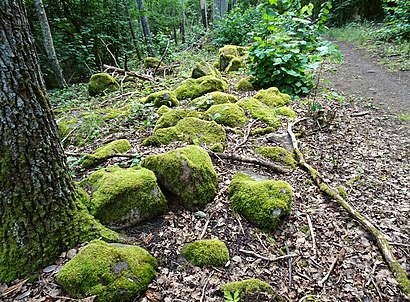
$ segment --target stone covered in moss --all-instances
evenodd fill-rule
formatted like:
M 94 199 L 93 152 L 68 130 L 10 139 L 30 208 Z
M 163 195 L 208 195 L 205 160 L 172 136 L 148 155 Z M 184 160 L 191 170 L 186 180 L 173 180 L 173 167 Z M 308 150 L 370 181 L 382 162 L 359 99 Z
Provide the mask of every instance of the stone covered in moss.
M 162 214 L 167 211 L 167 203 L 164 196 L 159 187 L 155 176 L 153 172 L 146 169 L 137 168 L 123 169 L 117 166 L 99 170 L 93 173 L 81 182 L 80 185 L 91 192 L 91 197 L 90 202 L 86 205 L 90 212 L 106 226 L 117 229 L 129 226 L 134 225 Z
M 220 153 L 218 152 L 223 152 L 224 150 L 224 148 L 222 144 L 221 143 L 217 143 L 210 147 L 210 150 L 213 152 Z
M 254 98 L 246 98 L 240 100 L 237 104 L 244 109 L 248 110 L 253 118 L 260 120 L 264 122 L 269 126 L 276 128 L 279 128 L 281 124 L 279 118 L 278 118 L 275 110 L 264 104 L 260 101 Z
M 125 139 L 119 139 L 121 140 L 116 140 L 109 143 L 96 149 L 92 154 L 87 155 L 85 159 L 81 165 L 85 168 L 90 168 L 95 166 L 103 162 L 107 157 L 107 156 L 118 153 L 124 153 L 132 148 L 132 147 L 129 141 Z
M 244 110 L 237 105 L 233 103 L 226 103 L 224 104 L 214 105 L 209 108 L 205 113 L 207 115 L 213 120 L 220 124 L 232 127 L 236 127 L 244 124 L 247 120 Z
M 160 66 L 160 60 L 155 57 L 147 57 L 143 59 L 144 65 L 147 68 L 158 68 L 156 67 Z
M 197 266 L 223 266 L 229 261 L 230 257 L 229 252 L 224 242 L 216 239 L 211 240 L 201 240 L 189 243 L 183 247 L 182 253 L 188 261 Z
M 98 240 L 91 242 L 63 267 L 56 277 L 57 281 L 70 296 L 81 299 L 91 295 L 97 296 L 97 301 L 101 302 L 124 301 L 135 301 L 139 295 L 143 293 L 146 288 L 156 274 L 157 260 L 145 250 L 137 246 L 125 245 L 111 245 L 105 242 Z
M 177 198 L 186 208 L 191 209 L 203 208 L 208 203 L 212 201 L 216 193 L 218 178 L 208 154 L 205 150 L 197 146 L 188 146 L 163 154 L 155 155 L 146 157 L 141 163 L 142 166 L 153 171 L 157 177 L 161 186 L 166 188 L 170 192 L 174 194 Z
M 192 98 L 196 98 L 210 92 L 217 91 L 224 91 L 228 90 L 228 84 L 222 79 L 217 78 L 212 76 L 206 76 L 196 79 L 191 78 L 184 81 L 176 88 L 175 92 L 178 100 L 184 100 Z
M 201 118 L 202 116 L 203 115 L 195 110 L 185 109 L 176 109 L 174 110 L 169 110 L 162 114 L 160 118 L 158 120 L 155 126 L 154 131 L 158 130 L 159 129 L 171 127 L 175 126 L 181 119 L 188 117 L 192 117 Z
M 275 109 L 277 114 L 279 115 L 288 117 L 294 119 L 292 118 L 296 118 L 296 114 L 291 108 L 286 106 L 283 106 Z
M 265 127 L 263 128 L 257 128 L 251 131 L 251 135 L 260 136 L 258 135 L 263 135 L 274 132 L 275 130 L 275 128 L 271 127 Z
M 224 128 L 213 121 L 211 122 L 192 117 L 188 117 L 179 121 L 175 126 L 156 130 L 153 135 L 144 140 L 142 144 L 145 145 L 159 146 L 162 144 L 167 144 L 173 141 L 184 141 L 192 144 L 199 145 L 211 146 L 218 143 L 224 143 L 226 140 L 226 134 Z
M 293 153 L 283 148 L 276 146 L 271 147 L 267 146 L 263 146 L 255 149 L 256 152 L 269 159 L 275 162 L 277 162 L 290 167 L 293 168 L 297 165 L 297 162 Z
M 226 93 L 217 91 L 206 94 L 206 95 L 196 98 L 189 103 L 188 106 L 191 107 L 198 109 L 202 109 L 205 110 L 209 108 L 213 105 L 229 103 L 234 103 L 238 101 L 237 97 L 231 94 Z
M 251 176 L 241 173 L 236 173 L 228 188 L 228 192 L 233 210 L 244 216 L 250 222 L 259 227 L 272 231 L 276 229 L 283 219 L 289 215 L 291 209 L 292 193 L 292 187 L 287 183 L 283 181 L 263 180 L 254 180 Z
M 251 91 L 256 90 L 251 82 L 249 77 L 247 77 L 238 81 L 238 82 L 235 86 L 235 90 L 240 91 Z
M 278 88 L 274 87 L 270 87 L 272 88 L 261 90 L 253 97 L 259 100 L 266 105 L 272 108 L 287 105 L 290 103 L 290 96 L 287 94 L 281 93 Z
M 167 106 L 165 105 L 163 105 L 159 107 L 157 111 L 157 113 L 159 117 L 166 113 L 167 112 L 171 111 L 173 109 L 171 109 Z
M 205 76 L 211 76 L 219 78 L 222 78 L 222 76 L 219 70 L 217 69 L 212 65 L 204 61 L 202 61 L 198 63 L 192 71 L 192 73 L 191 77 L 195 79 L 198 78 Z
M 239 68 L 243 67 L 243 62 L 246 57 L 246 52 L 247 48 L 245 47 L 238 46 L 232 45 L 225 45 L 225 46 L 219 49 L 218 58 L 219 56 L 219 70 L 227 72 L 234 71 L 238 70 Z
M 88 91 L 90 96 L 95 96 L 102 93 L 107 92 L 112 92 L 116 90 L 120 87 L 116 80 L 110 75 L 106 73 L 97 73 L 92 76 L 89 81 Z
M 180 105 L 178 100 L 176 97 L 175 92 L 171 91 L 164 90 L 162 91 L 156 92 L 151 94 L 144 98 L 143 103 L 152 103 L 155 107 L 159 108 L 163 105 L 165 105 L 169 107 L 175 107 Z
M 274 292 L 272 287 L 267 283 L 259 279 L 250 279 L 246 280 L 234 282 L 233 282 L 221 285 L 221 291 L 223 292 L 227 291 L 231 293 L 233 293 L 238 292 L 240 297 L 244 297 L 249 294 L 259 292 L 273 293 Z

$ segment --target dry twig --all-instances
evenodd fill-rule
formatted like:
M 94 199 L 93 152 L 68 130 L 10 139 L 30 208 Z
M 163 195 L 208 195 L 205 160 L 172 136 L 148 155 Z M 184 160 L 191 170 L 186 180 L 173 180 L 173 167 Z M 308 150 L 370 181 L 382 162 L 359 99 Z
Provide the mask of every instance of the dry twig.
M 314 256 L 312 257 L 316 257 L 317 255 L 317 249 L 316 244 L 314 231 L 312 222 L 310 217 L 307 213 L 307 218 L 309 227 L 312 240 L 312 247 Z
M 233 148 L 233 152 L 235 151 L 247 142 L 251 131 L 251 129 L 253 125 L 257 120 L 255 119 L 256 120 L 252 120 L 249 124 L 247 129 L 244 135 L 244 137 L 242 141 Z
M 103 67 L 106 70 L 112 70 L 118 73 L 122 74 L 126 74 L 129 76 L 136 77 L 144 80 L 151 81 L 151 82 L 154 81 L 154 78 L 150 76 L 146 75 L 139 74 L 133 71 L 127 71 L 123 69 L 116 67 L 104 64 Z
M 344 248 L 342 248 L 339 253 L 337 257 L 335 258 L 330 267 L 326 275 L 318 282 L 319 286 L 324 286 L 322 285 L 326 282 L 330 275 L 337 263 L 337 262 L 342 260 L 346 252 Z
M 203 302 L 204 301 L 206 288 L 209 282 L 209 281 L 213 274 L 213 272 L 211 272 L 207 278 L 204 285 L 202 289 L 202 293 L 201 295 L 200 302 Z

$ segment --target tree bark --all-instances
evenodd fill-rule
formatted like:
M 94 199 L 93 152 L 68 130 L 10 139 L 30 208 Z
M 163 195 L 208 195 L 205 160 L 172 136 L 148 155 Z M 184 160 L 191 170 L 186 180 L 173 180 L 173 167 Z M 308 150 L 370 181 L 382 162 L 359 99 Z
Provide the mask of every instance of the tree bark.
M 185 4 L 184 0 L 181 0 L 182 12 L 182 20 L 180 30 L 182 43 L 185 43 L 186 41 L 186 17 L 185 8 Z
M 115 234 L 103 228 L 84 208 L 79 200 L 86 197 L 75 186 L 69 175 L 63 150 L 59 140 L 57 128 L 51 108 L 45 93 L 44 83 L 42 79 L 34 44 L 29 32 L 29 26 L 22 0 L 1 0 L 0 6 L 0 38 L 2 51 L 0 53 L 0 77 L 2 81 L 0 88 L 0 264 L 0 282 L 8 282 L 35 271 L 44 265 L 51 264 L 62 251 L 79 243 L 99 236 L 116 238 Z
M 200 0 L 201 13 L 203 26 L 206 28 L 208 28 L 208 23 L 207 8 L 207 4 L 206 0 Z
M 47 17 L 44 6 L 42 0 L 35 0 L 34 2 L 39 20 L 40 26 L 42 30 L 44 46 L 47 54 L 48 59 L 57 81 L 60 88 L 67 86 L 66 82 L 63 75 L 55 50 L 51 33 Z
M 144 5 L 143 0 L 136 0 L 137 5 L 138 9 L 140 12 L 140 19 L 143 30 L 143 32 L 147 45 L 147 47 L 149 55 L 155 57 L 156 55 L 155 50 L 154 50 L 152 41 L 150 29 L 147 17 L 146 16 L 144 10 Z
M 128 3 L 124 3 L 127 15 L 127 19 L 131 34 L 132 38 L 132 43 L 135 48 L 137 56 L 139 60 L 142 60 L 142 58 L 140 50 L 138 46 L 137 45 L 137 38 L 134 26 L 133 25 L 129 8 Z

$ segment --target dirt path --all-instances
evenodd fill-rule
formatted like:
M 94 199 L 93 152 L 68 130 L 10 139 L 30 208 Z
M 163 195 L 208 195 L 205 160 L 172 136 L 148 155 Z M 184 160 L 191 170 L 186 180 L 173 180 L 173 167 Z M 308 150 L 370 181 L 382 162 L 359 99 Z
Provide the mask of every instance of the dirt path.
M 360 97 L 366 100 L 372 100 L 376 104 L 394 113 L 410 112 L 410 72 L 388 72 L 384 66 L 377 64 L 375 58 L 370 57 L 368 53 L 354 45 L 346 42 L 337 42 L 344 56 L 344 63 L 338 65 L 336 73 L 326 75 L 334 89 L 345 96 L 351 98 L 355 98 Z

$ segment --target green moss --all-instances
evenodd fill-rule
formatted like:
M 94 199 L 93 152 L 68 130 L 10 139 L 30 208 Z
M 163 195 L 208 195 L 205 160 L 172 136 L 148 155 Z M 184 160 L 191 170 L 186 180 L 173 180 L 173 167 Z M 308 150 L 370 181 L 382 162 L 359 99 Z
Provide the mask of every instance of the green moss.
M 63 119 L 58 122 L 58 126 L 59 134 L 61 139 L 65 138 L 72 130 L 73 129 L 77 126 L 79 121 L 75 118 L 72 118 L 67 120 Z
M 179 106 L 180 104 L 177 98 L 176 97 L 175 92 L 171 91 L 163 90 L 165 91 L 161 91 L 153 93 L 144 98 L 143 102 L 146 103 L 151 103 L 156 107 L 160 107 L 163 105 L 167 105 L 165 106 L 172 107 Z
M 239 46 L 231 45 L 225 45 L 225 46 L 219 49 L 218 58 L 219 56 L 219 70 L 227 72 L 234 71 L 238 70 L 241 67 L 243 67 L 243 62 L 247 55 L 246 52 L 248 48 Z
M 346 188 L 344 186 L 341 186 L 337 187 L 337 190 L 340 196 L 344 199 L 346 199 L 348 194 L 347 193 Z
M 104 224 L 110 227 L 117 228 L 133 225 L 152 218 L 164 213 L 167 211 L 167 203 L 163 194 L 159 188 L 154 173 L 146 169 L 135 168 L 127 169 L 123 169 L 117 166 L 113 166 L 105 169 L 101 169 L 95 172 L 90 175 L 80 183 L 82 187 L 91 191 L 92 197 L 89 201 L 85 201 L 85 204 L 92 214 Z
M 272 231 L 276 229 L 283 219 L 289 215 L 291 209 L 292 193 L 292 187 L 287 183 L 283 181 L 263 180 L 265 181 L 255 181 L 250 176 L 240 173 L 236 173 L 228 188 L 228 192 L 233 210 L 241 214 L 249 221 L 259 227 Z
M 95 74 L 90 78 L 89 83 L 88 91 L 90 95 L 91 96 L 95 96 L 102 93 L 107 92 L 111 92 L 116 90 L 120 87 L 116 80 L 110 75 L 106 73 L 97 73 L 99 74 Z
M 204 110 L 208 109 L 213 105 L 229 103 L 234 103 L 238 101 L 237 97 L 234 96 L 234 95 L 218 91 L 216 91 L 207 94 L 198 98 L 196 98 L 189 103 L 188 106 L 191 107 L 198 109 L 204 109 Z
M 182 253 L 188 261 L 197 266 L 223 266 L 230 260 L 229 252 L 224 242 L 216 239 L 211 240 L 202 240 L 194 242 L 189 243 L 184 246 Z
M 222 79 L 217 78 L 212 76 L 207 76 L 196 79 L 188 79 L 182 82 L 175 90 L 176 96 L 178 100 L 183 100 L 192 98 L 196 98 L 210 92 L 217 91 L 224 91 L 228 90 L 228 86 L 226 82 Z
M 281 106 L 283 107 L 276 108 L 276 114 L 279 115 L 288 117 L 293 119 L 296 118 L 296 113 L 290 108 L 286 106 Z
M 202 116 L 203 115 L 195 110 L 183 109 L 176 109 L 174 110 L 170 110 L 164 113 L 158 120 L 155 126 L 154 131 L 158 130 L 159 129 L 171 127 L 175 126 L 182 119 L 188 117 L 192 117 L 201 118 Z
M 99 240 L 96 240 L 91 242 L 63 267 L 56 277 L 57 281 L 70 296 L 77 298 L 84 298 L 90 295 L 96 295 L 99 302 L 123 301 L 134 301 L 146 288 L 156 274 L 157 263 L 156 259 L 145 250 L 137 246 L 111 245 Z
M 259 100 L 266 105 L 272 108 L 277 107 L 288 105 L 290 102 L 290 96 L 286 94 L 282 93 L 276 87 L 272 87 L 270 88 L 265 90 L 261 90 L 253 97 Z
M 293 168 L 297 166 L 297 162 L 293 153 L 283 148 L 276 146 L 272 147 L 259 147 L 255 149 L 256 152 L 261 155 L 275 162 L 277 162 L 290 167 Z
M 232 293 L 239 292 L 240 297 L 243 297 L 251 293 L 260 292 L 273 293 L 273 290 L 271 286 L 267 283 L 258 279 L 250 279 L 246 280 L 234 282 L 233 282 L 221 285 L 221 291 L 227 291 Z
M 222 144 L 220 143 L 216 143 L 218 144 L 215 144 L 209 149 L 213 152 L 223 152 L 224 150 L 224 148 Z
M 165 105 L 162 105 L 162 107 L 161 105 L 157 111 L 157 113 L 160 117 L 161 116 L 167 112 L 171 111 L 173 109 L 171 109 Z
M 247 120 L 246 116 L 242 108 L 235 104 L 231 103 L 222 104 L 216 105 L 211 106 L 205 113 L 207 115 L 213 120 L 220 124 L 232 127 L 236 127 L 244 124 Z
M 240 91 L 251 91 L 256 90 L 251 82 L 249 77 L 247 77 L 238 81 L 238 82 L 235 86 L 235 90 Z
M 239 57 L 234 57 L 236 58 L 232 58 L 229 63 L 225 70 L 226 72 L 230 72 L 237 71 L 241 68 L 246 66 L 244 64 L 243 62 L 243 59 Z
M 251 135 L 256 135 L 254 136 L 263 135 L 274 132 L 275 130 L 275 128 L 271 127 L 266 127 L 264 128 L 258 128 L 254 130 L 251 131 Z
M 198 78 L 205 76 L 211 76 L 219 78 L 222 78 L 222 76 L 219 70 L 218 70 L 212 65 L 204 61 L 202 61 L 198 63 L 192 71 L 192 73 L 191 77 L 195 79 Z
M 109 143 L 96 149 L 92 154 L 87 155 L 85 159 L 81 165 L 85 168 L 90 168 L 95 166 L 104 161 L 109 155 L 117 153 L 124 153 L 132 148 L 132 147 L 129 141 L 125 139 L 121 139 Z
M 148 145 L 159 146 L 162 144 L 167 144 L 173 141 L 183 141 L 198 145 L 202 145 L 211 146 L 218 143 L 224 143 L 226 139 L 226 134 L 224 128 L 213 121 L 209 122 L 193 117 L 188 117 L 179 121 L 176 126 L 156 130 L 153 135 L 143 141 L 143 145 Z
M 185 207 L 189 209 L 203 208 L 208 203 L 212 201 L 216 193 L 218 178 L 213 166 L 210 158 L 207 152 L 198 146 L 187 146 L 167 153 L 147 157 L 141 162 L 141 166 L 151 170 L 155 173 L 161 186 L 165 187 L 168 191 L 172 192 Z
M 264 122 L 269 126 L 274 127 L 275 129 L 279 128 L 281 124 L 279 118 L 278 118 L 275 110 L 262 103 L 262 102 L 254 98 L 248 98 L 246 99 L 241 99 L 237 104 L 244 109 L 248 110 L 253 118 L 260 120 Z
M 160 66 L 160 60 L 155 57 L 147 57 L 143 59 L 144 65 L 147 68 L 158 68 L 156 67 Z

